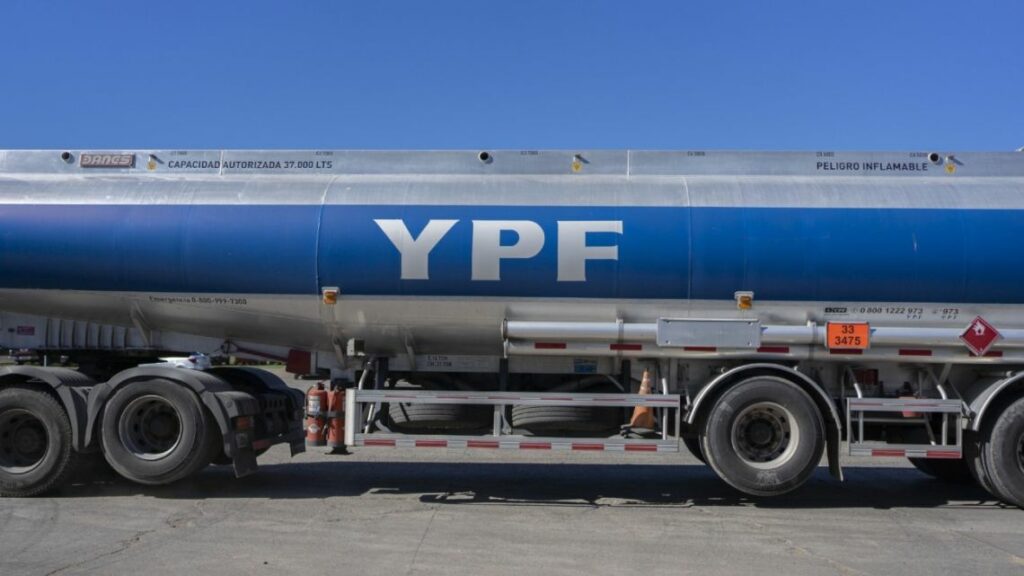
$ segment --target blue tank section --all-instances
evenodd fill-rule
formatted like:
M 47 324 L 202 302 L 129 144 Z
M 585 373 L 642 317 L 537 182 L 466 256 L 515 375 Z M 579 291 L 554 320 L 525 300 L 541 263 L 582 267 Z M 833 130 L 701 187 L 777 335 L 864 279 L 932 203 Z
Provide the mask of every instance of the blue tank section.
M 753 290 L 760 300 L 1024 303 L 1024 258 L 1015 241 L 1024 229 L 1024 210 L 943 209 L 481 206 L 367 205 L 0 205 L 0 288 L 15 288 L 150 292 L 281 294 L 317 294 L 322 286 L 337 286 L 347 295 L 547 297 L 650 299 L 731 299 L 736 290 Z M 472 220 L 526 220 L 537 223 L 545 235 L 542 249 L 532 258 L 502 260 L 500 281 L 471 279 Z M 557 281 L 558 221 L 622 221 L 622 233 L 588 233 L 587 246 L 618 246 L 618 260 L 588 260 L 585 283 Z M 374 220 L 401 219 L 414 238 L 431 219 L 459 220 L 429 253 L 429 280 L 401 280 L 399 252 Z M 502 236 L 502 245 L 516 244 L 515 233 Z
M 183 292 L 297 294 L 316 292 L 316 239 L 320 208 L 316 206 L 64 205 L 5 205 L 0 207 L 0 287 L 13 288 L 156 292 Z

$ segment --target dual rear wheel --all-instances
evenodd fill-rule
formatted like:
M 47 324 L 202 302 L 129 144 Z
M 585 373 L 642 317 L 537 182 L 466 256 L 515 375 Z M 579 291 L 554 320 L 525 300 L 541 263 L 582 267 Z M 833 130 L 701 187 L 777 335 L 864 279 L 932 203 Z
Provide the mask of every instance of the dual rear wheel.
M 808 480 L 820 461 L 825 443 L 824 425 L 819 411 L 808 394 L 790 381 L 774 377 L 758 377 L 739 383 L 723 393 L 713 405 L 704 424 L 695 439 L 688 439 L 687 445 L 694 454 L 706 461 L 725 482 L 747 494 L 759 496 L 775 496 L 794 490 Z M 1002 502 L 1024 508 L 1024 398 L 1019 398 L 1006 405 L 980 432 L 964 434 L 964 460 L 912 459 L 912 464 L 924 473 L 945 481 L 963 483 L 972 479 Z
M 127 479 L 143 484 L 154 485 L 167 484 L 184 478 L 207 466 L 221 450 L 221 437 L 219 428 L 196 394 L 187 388 L 169 381 L 157 379 L 130 383 L 118 389 L 106 403 L 101 424 L 101 440 L 106 459 L 112 468 Z
M 99 438 L 103 456 L 112 469 L 127 479 L 141 484 L 160 485 L 180 480 L 201 470 L 222 452 L 222 435 L 219 427 L 196 393 L 180 384 L 167 380 L 156 379 L 129 383 L 117 389 L 105 404 L 100 423 Z M 0 496 L 22 497 L 37 495 L 58 487 L 74 475 L 80 464 L 88 463 L 91 455 L 74 450 L 71 422 L 61 403 L 49 389 L 28 383 L 0 389 Z
M 73 450 L 71 424 L 62 406 L 52 394 L 41 388 L 17 386 L 0 390 L 0 495 L 15 497 L 33 496 L 47 491 L 60 485 L 74 472 L 82 455 Z
M 721 394 L 712 407 L 698 438 L 698 453 L 725 482 L 744 493 L 756 496 L 776 496 L 795 490 L 808 480 L 821 460 L 825 444 L 825 428 L 820 412 L 811 397 L 801 388 L 788 380 L 771 376 L 761 376 L 739 383 Z

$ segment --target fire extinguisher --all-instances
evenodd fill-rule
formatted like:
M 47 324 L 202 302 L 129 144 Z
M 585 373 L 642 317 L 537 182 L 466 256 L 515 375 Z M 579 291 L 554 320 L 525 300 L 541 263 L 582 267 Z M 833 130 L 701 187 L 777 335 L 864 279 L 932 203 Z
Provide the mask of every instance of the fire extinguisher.
M 306 446 L 326 446 L 326 422 L 325 412 L 328 402 L 328 394 L 322 382 L 318 383 L 307 391 L 306 404 Z
M 333 383 L 330 390 L 327 394 L 328 419 L 327 428 L 327 436 L 326 445 L 335 452 L 341 451 L 345 448 L 344 439 L 345 416 L 344 411 L 345 390 Z

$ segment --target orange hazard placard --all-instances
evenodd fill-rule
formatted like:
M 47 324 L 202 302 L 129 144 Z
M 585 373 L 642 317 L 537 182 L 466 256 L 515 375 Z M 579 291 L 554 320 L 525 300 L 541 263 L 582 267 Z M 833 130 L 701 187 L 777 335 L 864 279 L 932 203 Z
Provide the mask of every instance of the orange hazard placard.
M 869 324 L 865 322 L 827 322 L 826 346 L 830 349 L 865 349 L 869 348 L 870 332 Z

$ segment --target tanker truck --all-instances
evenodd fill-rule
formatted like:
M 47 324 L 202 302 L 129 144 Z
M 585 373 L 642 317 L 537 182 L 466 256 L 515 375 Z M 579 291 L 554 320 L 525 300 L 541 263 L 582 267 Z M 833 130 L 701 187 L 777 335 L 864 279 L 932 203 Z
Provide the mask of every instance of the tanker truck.
M 364 449 L 600 451 L 622 452 L 672 453 L 686 447 L 735 490 L 759 498 L 795 491 L 823 464 L 841 480 L 843 455 L 906 459 L 942 481 L 972 480 L 1009 505 L 1024 506 L 1024 251 L 1024 154 L 1011 152 L 427 151 L 54 151 L 0 151 L 0 343 L 23 361 L 0 368 L 0 492 L 7 497 L 36 495 L 62 486 L 81 462 L 102 457 L 123 478 L 150 486 L 176 482 L 211 464 L 232 466 L 237 477 L 257 471 L 257 457 L 274 444 L 288 444 L 293 456 L 310 445 Z M 291 374 L 318 381 L 305 393 L 271 372 L 227 360 L 279 360 Z M 193 355 L 211 362 L 159 362 L 174 355 Z

